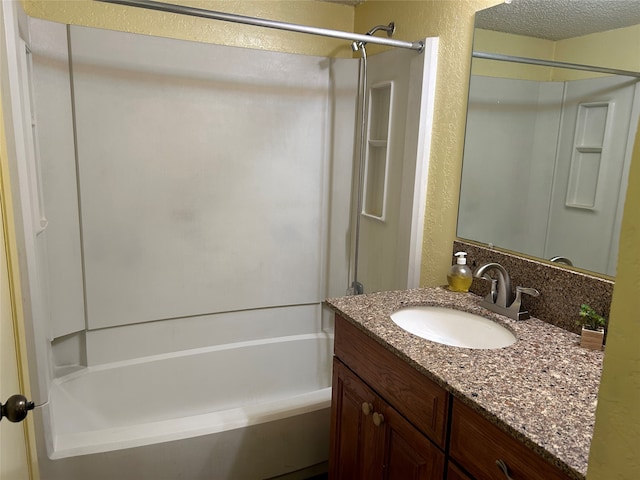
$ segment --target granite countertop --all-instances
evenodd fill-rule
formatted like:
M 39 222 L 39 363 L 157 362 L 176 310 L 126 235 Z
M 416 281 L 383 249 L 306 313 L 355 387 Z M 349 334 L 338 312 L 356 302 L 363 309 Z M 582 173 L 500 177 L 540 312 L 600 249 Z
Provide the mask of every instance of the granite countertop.
M 420 289 L 377 293 L 328 299 L 326 304 L 383 346 L 410 364 L 502 429 L 528 446 L 572 477 L 579 480 L 585 479 L 592 434 L 604 353 L 578 347 L 580 336 L 535 318 L 524 321 L 516 321 L 479 307 L 482 298 L 471 293 L 455 293 L 443 288 Z M 494 320 L 510 329 L 518 339 L 513 345 L 498 349 L 480 350 L 449 346 L 429 341 L 410 334 L 393 323 L 389 315 L 399 308 L 416 305 L 453 306 L 457 309 L 481 315 Z

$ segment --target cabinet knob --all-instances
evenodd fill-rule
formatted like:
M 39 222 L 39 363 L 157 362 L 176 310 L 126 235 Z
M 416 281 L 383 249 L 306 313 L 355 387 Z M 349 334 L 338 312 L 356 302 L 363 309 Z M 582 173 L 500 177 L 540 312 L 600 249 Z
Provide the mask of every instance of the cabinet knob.
M 498 459 L 495 463 L 496 463 L 497 467 L 503 472 L 507 480 L 513 480 L 513 479 L 509 474 L 509 470 L 507 464 L 502 459 Z
M 372 411 L 373 410 L 373 406 L 371 403 L 367 402 L 363 402 L 362 405 L 362 412 L 365 413 L 363 414 L 368 416 Z
M 377 412 L 374 412 L 373 417 L 373 422 L 376 427 L 380 427 L 384 422 L 384 416 L 381 414 Z

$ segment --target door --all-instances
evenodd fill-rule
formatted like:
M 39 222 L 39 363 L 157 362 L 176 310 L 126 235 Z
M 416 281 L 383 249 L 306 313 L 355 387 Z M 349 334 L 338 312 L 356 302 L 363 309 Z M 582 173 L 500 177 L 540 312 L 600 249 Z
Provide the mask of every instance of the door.
M 17 306 L 22 297 L 16 290 L 18 283 L 16 272 L 18 252 L 6 243 L 15 238 L 9 215 L 11 207 L 9 173 L 9 158 L 15 158 L 24 146 L 24 125 L 21 99 L 19 57 L 24 46 L 19 37 L 18 28 L 19 3 L 2 1 L 0 5 L 0 401 L 5 402 L 12 395 L 19 393 L 29 396 L 25 355 L 24 338 L 16 336 L 22 333 L 15 330 L 21 317 Z M 0 479 L 5 480 L 38 479 L 35 457 L 35 445 L 33 439 L 33 425 L 30 418 L 28 422 L 10 423 L 7 419 L 0 421 Z
M 18 376 L 18 367 L 11 297 L 12 293 L 9 286 L 8 253 L 5 242 L 5 215 L 2 215 L 0 227 L 0 401 L 4 403 L 12 395 L 20 391 L 20 384 Z M 27 447 L 24 423 L 11 423 L 5 419 L 0 422 L 0 477 L 4 480 L 22 480 L 30 478 L 27 457 Z M 4 213 L 6 207 L 3 194 L 0 199 L 0 207 Z M 2 160 L 2 177 L 6 173 L 4 160 Z M 4 132 L 2 128 L 2 139 L 4 144 Z M 5 158 L 5 150 L 0 155 Z

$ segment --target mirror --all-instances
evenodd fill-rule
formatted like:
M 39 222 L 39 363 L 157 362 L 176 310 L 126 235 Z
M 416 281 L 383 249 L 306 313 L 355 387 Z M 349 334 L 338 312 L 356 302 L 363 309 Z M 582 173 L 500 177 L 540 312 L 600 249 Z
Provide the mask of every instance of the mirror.
M 619 232 L 626 191 L 627 177 L 640 109 L 640 76 L 614 75 L 562 68 L 483 59 L 475 57 L 472 64 L 457 234 L 461 238 L 556 262 L 614 277 L 618 254 Z M 559 2 L 555 0 L 513 0 L 508 4 L 502 4 L 477 13 L 473 52 L 483 52 L 634 71 L 640 70 L 640 59 L 630 46 L 638 44 L 640 37 L 640 11 L 635 0 L 586 0 L 579 2 Z

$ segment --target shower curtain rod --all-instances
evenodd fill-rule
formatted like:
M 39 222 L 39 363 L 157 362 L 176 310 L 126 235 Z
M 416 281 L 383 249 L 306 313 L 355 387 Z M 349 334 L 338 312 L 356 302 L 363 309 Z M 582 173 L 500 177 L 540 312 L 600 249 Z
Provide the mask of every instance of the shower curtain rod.
M 95 0 L 100 2 L 123 5 L 192 16 L 250 25 L 309 34 L 342 39 L 358 42 L 377 44 L 414 50 L 421 53 L 425 45 L 421 41 L 410 42 L 386 38 L 309 26 L 283 22 L 227 13 L 148 0 Z
M 570 63 L 556 61 L 536 59 L 530 58 L 482 52 L 473 51 L 472 56 L 475 58 L 520 63 L 563 68 L 619 75 L 635 77 L 640 79 L 640 72 L 630 71 L 594 66 Z

